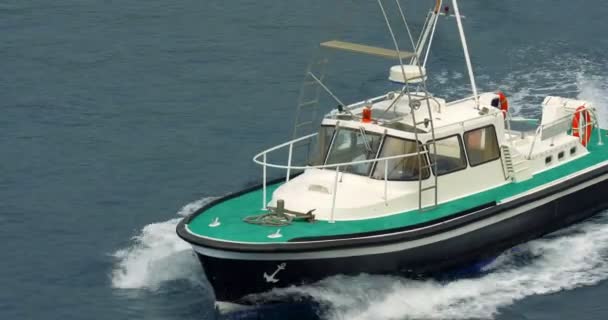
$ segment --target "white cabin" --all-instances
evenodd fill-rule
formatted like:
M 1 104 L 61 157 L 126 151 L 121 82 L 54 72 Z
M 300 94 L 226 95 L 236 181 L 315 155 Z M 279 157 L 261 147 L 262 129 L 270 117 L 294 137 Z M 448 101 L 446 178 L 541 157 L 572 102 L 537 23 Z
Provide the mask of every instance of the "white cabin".
M 587 151 L 580 138 L 568 135 L 574 106 L 585 106 L 592 109 L 587 102 L 560 98 L 548 98 L 543 105 L 543 120 L 540 128 L 532 132 L 508 130 L 507 114 L 495 106 L 498 95 L 492 92 L 479 95 L 479 108 L 473 97 L 448 103 L 443 99 L 432 97 L 427 100 L 423 94 L 399 98 L 396 92 L 347 106 L 343 112 L 333 111 L 324 118 L 318 136 L 316 150 L 309 169 L 278 188 L 273 194 L 269 205 L 274 206 L 279 199 L 284 200 L 287 209 L 299 212 L 314 211 L 318 220 L 352 220 L 373 218 L 420 209 L 431 208 L 436 205 L 494 188 L 504 184 L 525 181 L 537 173 L 569 160 L 585 155 Z M 372 121 L 363 120 L 364 108 L 371 107 Z M 410 101 L 421 104 L 418 108 L 410 108 Z M 412 156 L 381 160 L 383 159 L 408 154 Z M 434 127 L 434 141 L 430 121 L 430 113 Z M 331 165 L 348 164 L 338 167 Z

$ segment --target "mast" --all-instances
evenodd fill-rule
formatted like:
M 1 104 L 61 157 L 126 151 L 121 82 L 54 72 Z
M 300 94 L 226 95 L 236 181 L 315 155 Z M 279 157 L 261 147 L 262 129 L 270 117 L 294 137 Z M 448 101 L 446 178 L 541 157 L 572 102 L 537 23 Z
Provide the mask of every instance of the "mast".
M 430 38 L 429 42 L 423 62 L 423 67 L 426 67 L 426 63 L 427 63 L 434 36 L 437 24 L 439 17 L 439 13 L 441 9 L 442 4 L 442 0 L 437 0 L 436 6 L 434 11 L 432 12 L 432 16 L 434 17 L 431 34 L 430 33 Z
M 434 9 L 430 12 L 426 22 L 423 27 L 423 30 L 420 36 L 419 42 L 417 46 L 414 46 L 414 50 L 416 50 L 417 58 L 422 57 L 422 54 L 426 45 L 427 39 L 429 42 L 423 64 L 424 68 L 426 65 L 426 59 L 430 50 L 436 26 L 441 8 L 442 0 L 436 0 L 436 4 Z M 429 32 L 431 32 L 430 39 L 429 36 Z
M 458 7 L 457 0 L 452 0 L 458 27 L 462 45 L 469 75 L 471 85 L 475 101 L 476 108 L 479 108 L 479 99 L 471 62 L 470 59 L 468 48 L 465 36 L 462 25 L 461 18 Z

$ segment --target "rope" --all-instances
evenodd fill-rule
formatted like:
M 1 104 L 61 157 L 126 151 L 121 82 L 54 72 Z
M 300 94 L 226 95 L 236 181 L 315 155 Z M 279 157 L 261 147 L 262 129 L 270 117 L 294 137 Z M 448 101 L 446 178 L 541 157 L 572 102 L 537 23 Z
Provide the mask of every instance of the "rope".
M 306 213 L 301 213 L 284 209 L 284 200 L 277 200 L 277 207 L 267 207 L 271 212 L 258 215 L 253 215 L 245 217 L 243 221 L 247 223 L 266 226 L 286 226 L 291 224 L 294 219 L 306 220 L 309 222 L 314 222 L 315 217 L 312 213 L 314 209 Z
M 281 214 L 273 212 L 265 213 L 266 214 L 248 216 L 243 219 L 244 222 L 252 224 L 267 226 L 286 226 L 292 224 L 293 217 L 289 216 L 285 214 Z

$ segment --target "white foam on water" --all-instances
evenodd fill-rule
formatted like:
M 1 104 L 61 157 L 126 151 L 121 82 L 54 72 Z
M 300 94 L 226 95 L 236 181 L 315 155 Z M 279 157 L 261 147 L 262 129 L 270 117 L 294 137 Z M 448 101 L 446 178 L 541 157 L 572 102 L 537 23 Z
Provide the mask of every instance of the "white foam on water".
M 205 205 L 218 198 L 216 197 L 205 197 L 187 204 L 180 209 L 177 213 L 177 215 L 185 217 L 193 213 L 204 206 Z
M 499 90 L 503 91 L 507 96 L 511 110 L 514 115 L 519 115 L 523 112 L 528 117 L 541 117 L 541 103 L 547 95 L 551 95 L 572 98 L 578 97 L 596 101 L 594 105 L 598 106 L 600 102 L 608 102 L 602 93 L 606 93 L 605 75 L 601 75 L 602 69 L 601 63 L 593 62 L 586 59 L 571 55 L 565 55 L 559 58 L 555 57 L 540 60 L 537 64 L 521 66 L 512 70 L 505 74 L 501 74 L 501 78 L 492 77 L 486 74 L 478 74 L 476 78 L 479 92 L 491 92 Z M 439 84 L 438 92 L 442 92 L 445 97 L 457 99 L 472 94 L 466 76 L 453 72 L 442 70 L 434 75 L 431 80 Z M 539 53 L 536 48 L 530 51 L 526 50 L 514 53 L 522 61 L 527 61 L 531 55 L 536 57 Z
M 169 281 L 184 280 L 197 285 L 201 283 L 202 277 L 201 267 L 193 253 L 191 246 L 176 235 L 175 229 L 181 218 L 176 218 L 167 221 L 146 225 L 137 236 L 132 238 L 132 244 L 127 248 L 116 251 L 113 256 L 118 260 L 111 275 L 112 287 L 126 289 L 143 289 L 156 290 L 164 283 Z M 204 198 L 191 203 L 185 206 L 176 213 L 179 215 L 188 215 L 215 198 Z
M 414 280 L 391 276 L 380 276 L 362 275 L 354 277 L 338 276 L 329 278 L 313 285 L 276 290 L 265 295 L 270 297 L 299 295 L 312 297 L 330 308 L 325 316 L 331 319 L 480 319 L 494 318 L 500 312 L 500 308 L 508 306 L 528 296 L 547 294 L 595 284 L 608 277 L 608 214 L 600 218 L 571 228 L 557 235 L 533 241 L 518 248 L 518 250 L 503 254 L 487 273 L 477 278 L 467 278 L 445 282 Z M 518 262 L 522 255 L 528 257 L 525 263 Z
M 113 255 L 118 261 L 112 273 L 112 286 L 116 288 L 129 289 L 147 289 L 156 290 L 163 282 L 185 279 L 194 283 L 199 281 L 200 267 L 192 253 L 191 246 L 182 240 L 176 235 L 175 230 L 177 224 L 182 218 L 176 218 L 168 221 L 146 225 L 142 230 L 141 233 L 133 238 L 133 243 L 130 247 L 116 251 Z
M 577 79 L 577 85 L 579 89 L 578 99 L 590 101 L 595 106 L 599 113 L 600 127 L 603 128 L 608 128 L 608 84 L 603 76 L 586 76 L 582 74 L 578 74 Z

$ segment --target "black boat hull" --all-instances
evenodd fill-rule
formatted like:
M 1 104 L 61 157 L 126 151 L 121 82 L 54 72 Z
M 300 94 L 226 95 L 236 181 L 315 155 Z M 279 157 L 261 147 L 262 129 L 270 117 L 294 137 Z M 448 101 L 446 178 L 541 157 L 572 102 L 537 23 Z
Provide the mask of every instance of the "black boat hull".
M 337 274 L 353 275 L 362 273 L 383 274 L 430 275 L 462 267 L 495 256 L 516 245 L 539 237 L 587 218 L 608 207 L 608 197 L 602 197 L 604 191 L 608 190 L 605 169 L 599 169 L 560 184 L 507 203 L 492 206 L 467 215 L 475 218 L 460 224 L 449 230 L 413 239 L 401 240 L 387 236 L 390 241 L 364 245 L 333 247 L 311 250 L 295 250 L 291 252 L 257 252 L 219 249 L 193 243 L 194 249 L 214 290 L 218 301 L 237 301 L 245 295 L 267 291 L 274 288 L 313 282 Z M 304 239 L 309 242 L 315 239 Z

